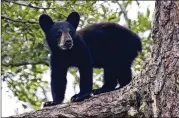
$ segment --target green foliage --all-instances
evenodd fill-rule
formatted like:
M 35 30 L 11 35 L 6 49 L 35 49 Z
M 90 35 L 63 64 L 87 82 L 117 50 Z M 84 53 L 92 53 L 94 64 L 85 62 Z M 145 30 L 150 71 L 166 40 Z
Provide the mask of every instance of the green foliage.
M 48 64 L 49 60 L 48 54 L 49 54 L 48 48 L 44 40 L 44 35 L 38 23 L 39 16 L 43 13 L 47 13 L 56 21 L 64 20 L 73 9 L 81 14 L 80 29 L 86 25 L 102 21 L 105 22 L 120 22 L 122 13 L 120 10 L 113 11 L 104 4 L 109 3 L 104 1 L 99 4 L 95 1 L 78 1 L 74 0 L 62 1 L 53 1 L 49 0 L 45 1 L 10 1 L 4 0 L 1 5 L 2 10 L 1 14 L 2 22 L 2 50 L 1 54 L 2 64 L 1 71 L 2 77 L 3 82 L 7 83 L 8 87 L 20 101 L 28 102 L 32 105 L 34 109 L 39 109 L 44 99 L 38 96 L 37 93 L 41 86 L 46 87 L 49 83 L 42 78 L 44 72 L 49 70 Z M 143 33 L 151 29 L 151 22 L 149 19 L 150 12 L 147 8 L 147 13 L 148 14 L 144 15 L 139 12 L 137 21 L 135 21 L 128 19 L 130 25 L 132 30 L 137 33 Z M 134 67 L 136 71 L 140 71 L 142 68 L 142 63 L 150 51 L 150 45 L 151 41 L 150 34 L 147 38 L 143 38 L 144 53 L 140 55 L 138 59 L 135 62 Z M 94 72 L 95 83 L 94 84 L 94 88 L 98 88 L 101 86 L 96 83 L 102 80 L 103 73 L 101 69 L 95 69 Z M 77 74 L 77 69 L 70 69 L 69 71 L 76 79 L 74 86 L 79 83 L 79 77 Z M 113 4 L 124 5 L 125 10 L 134 1 L 130 0 L 128 1 L 123 1 L 123 3 L 113 2 Z M 22 104 L 25 109 L 26 105 Z
M 146 15 L 143 14 L 139 12 L 138 17 L 138 21 L 131 21 L 132 30 L 137 33 L 144 33 L 148 31 L 150 32 L 151 28 L 151 21 L 149 19 L 150 11 L 147 7 L 147 11 Z M 151 33 L 148 33 L 150 34 L 146 37 L 143 37 L 142 40 L 142 44 L 144 48 L 143 52 L 142 52 L 136 60 L 134 64 L 134 67 L 135 71 L 140 71 L 142 68 L 143 70 L 142 63 L 145 59 L 149 57 L 148 55 L 150 54 L 151 50 L 150 51 L 151 41 Z M 139 66 L 136 66 L 137 65 Z

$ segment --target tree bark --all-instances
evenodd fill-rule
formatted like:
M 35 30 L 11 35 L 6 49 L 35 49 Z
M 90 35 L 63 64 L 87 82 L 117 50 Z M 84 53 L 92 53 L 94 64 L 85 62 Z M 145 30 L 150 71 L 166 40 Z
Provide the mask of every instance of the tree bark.
M 66 118 L 78 117 L 82 118 L 95 117 L 101 118 L 108 117 L 129 117 L 133 116 L 138 117 L 179 117 L 179 1 L 156 1 L 155 8 L 152 33 L 153 44 L 151 58 L 145 62 L 144 67 L 145 69 L 141 71 L 141 73 L 133 79 L 131 83 L 122 89 L 98 95 L 79 103 L 68 103 L 51 107 L 45 108 L 35 111 L 11 117 L 56 117 L 68 117 Z

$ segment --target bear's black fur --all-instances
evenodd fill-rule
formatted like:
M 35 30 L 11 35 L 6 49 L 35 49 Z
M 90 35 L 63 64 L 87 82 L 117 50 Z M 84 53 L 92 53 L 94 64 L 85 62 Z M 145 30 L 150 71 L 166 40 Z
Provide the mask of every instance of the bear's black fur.
M 80 74 L 80 93 L 73 96 L 71 99 L 74 102 L 81 101 L 89 97 L 92 92 L 93 79 L 92 78 L 93 68 L 104 68 L 104 84 L 101 89 L 93 90 L 93 94 L 97 94 L 114 90 L 118 82 L 120 84 L 120 88 L 126 85 L 130 82 L 132 78 L 131 67 L 133 60 L 138 56 L 138 52 L 142 52 L 142 46 L 140 38 L 134 33 L 128 29 L 123 27 L 118 24 L 114 23 L 99 23 L 91 25 L 78 31 L 76 31 L 80 18 L 79 14 L 76 12 L 72 12 L 68 17 L 66 21 L 60 22 L 54 22 L 47 14 L 42 14 L 39 19 L 39 23 L 46 36 L 46 39 L 50 49 L 51 53 L 51 59 L 50 63 L 51 67 L 51 85 L 53 100 L 53 102 L 48 102 L 44 105 L 47 106 L 63 103 L 62 102 L 64 98 L 67 81 L 66 76 L 68 67 L 78 67 Z

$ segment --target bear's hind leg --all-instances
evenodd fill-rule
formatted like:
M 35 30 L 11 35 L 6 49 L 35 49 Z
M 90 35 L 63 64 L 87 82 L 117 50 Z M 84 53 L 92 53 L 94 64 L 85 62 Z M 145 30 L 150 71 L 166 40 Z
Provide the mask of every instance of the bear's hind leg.
M 130 83 L 130 82 L 132 79 L 132 74 L 131 67 L 129 66 L 124 66 L 126 67 L 121 67 L 119 71 L 119 76 L 118 81 L 120 85 L 119 89 L 120 88 L 121 88 L 125 86 Z
M 117 85 L 118 70 L 119 70 L 116 66 L 115 68 L 113 67 L 107 67 L 109 68 L 104 68 L 104 86 L 103 84 L 102 88 L 94 90 L 93 89 L 93 94 L 96 95 L 102 93 L 103 93 L 115 90 L 115 88 Z

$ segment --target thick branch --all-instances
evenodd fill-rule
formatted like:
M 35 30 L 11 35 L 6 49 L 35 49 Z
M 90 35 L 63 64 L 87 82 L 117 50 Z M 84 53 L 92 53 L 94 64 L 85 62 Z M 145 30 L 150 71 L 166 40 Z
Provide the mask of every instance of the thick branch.
M 54 117 L 65 118 L 63 117 L 70 118 L 87 118 L 96 117 L 100 118 L 122 117 L 128 117 L 132 116 L 141 117 L 143 116 L 144 118 L 144 114 L 140 112 L 141 97 L 139 92 L 138 94 L 138 89 L 133 88 L 133 89 L 129 86 L 119 90 L 103 94 L 96 96 L 91 97 L 91 98 L 86 100 L 82 102 L 74 103 L 67 103 L 51 107 L 44 108 L 40 110 L 35 111 L 19 115 L 12 117 L 29 117 L 27 116 L 34 117 Z

